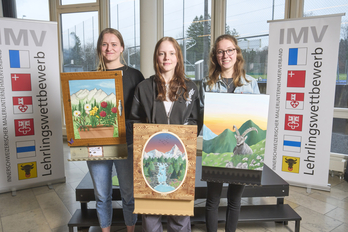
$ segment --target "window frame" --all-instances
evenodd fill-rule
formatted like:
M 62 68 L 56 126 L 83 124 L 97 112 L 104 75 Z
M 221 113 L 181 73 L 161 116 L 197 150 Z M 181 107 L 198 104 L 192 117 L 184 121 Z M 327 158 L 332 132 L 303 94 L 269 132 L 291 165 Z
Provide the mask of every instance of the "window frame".
M 140 1 L 140 16 L 148 18 L 146 24 L 140 18 L 140 37 L 141 51 L 141 70 L 145 77 L 151 76 L 147 74 L 152 72 L 152 59 L 148 59 L 148 57 L 152 57 L 153 49 L 147 48 L 163 36 L 163 10 L 164 0 L 147 0 L 145 5 L 144 1 Z M 98 11 L 99 27 L 99 32 L 103 29 L 109 26 L 110 17 L 109 12 L 109 0 L 98 0 L 94 3 L 77 4 L 67 5 L 61 5 L 59 0 L 49 0 L 50 12 L 50 20 L 58 22 L 58 33 L 60 70 L 62 70 L 62 60 L 61 31 L 60 15 L 64 13 L 71 13 L 93 11 Z M 226 13 L 226 0 L 211 0 L 211 46 L 219 34 L 220 35 L 225 33 Z M 303 16 L 304 2 L 306 0 L 285 0 L 285 19 L 298 18 Z M 334 108 L 334 118 L 348 119 L 348 108 Z M 150 32 L 146 28 L 142 28 L 142 26 L 156 26 L 156 36 L 141 36 Z M 151 14 L 155 16 L 153 18 L 147 17 Z

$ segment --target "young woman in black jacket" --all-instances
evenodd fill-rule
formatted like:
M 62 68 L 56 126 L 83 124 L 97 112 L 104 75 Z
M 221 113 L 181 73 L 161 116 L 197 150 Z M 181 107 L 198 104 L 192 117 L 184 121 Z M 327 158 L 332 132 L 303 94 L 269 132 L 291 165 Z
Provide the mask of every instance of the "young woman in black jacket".
M 180 47 L 176 40 L 170 37 L 165 37 L 157 42 L 155 49 L 153 58 L 155 75 L 141 82 L 136 89 L 131 112 L 131 119 L 135 122 L 163 124 L 198 125 L 199 111 L 200 106 L 197 88 L 195 84 L 185 77 L 183 58 Z M 187 232 L 191 231 L 190 216 L 167 216 L 167 232 Z M 163 230 L 161 223 L 161 215 L 143 215 L 142 222 L 142 227 L 144 232 L 162 232 Z

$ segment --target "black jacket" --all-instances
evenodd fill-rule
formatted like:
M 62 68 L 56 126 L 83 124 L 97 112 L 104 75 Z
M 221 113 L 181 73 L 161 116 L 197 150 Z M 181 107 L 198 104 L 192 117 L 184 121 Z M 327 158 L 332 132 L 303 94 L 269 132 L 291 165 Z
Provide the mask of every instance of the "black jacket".
M 142 73 L 138 70 L 128 66 L 125 65 L 120 68 L 107 70 L 108 71 L 112 71 L 119 70 L 123 72 L 122 75 L 123 89 L 125 112 L 125 119 L 128 120 L 130 116 L 131 106 L 131 105 L 133 101 L 134 92 L 136 88 L 136 87 L 140 82 L 144 80 Z
M 163 124 L 194 125 L 201 125 L 198 121 L 200 117 L 199 116 L 200 107 L 199 94 L 196 85 L 192 81 L 188 80 L 185 81 L 187 87 L 188 93 L 188 99 L 186 100 L 181 96 L 173 103 L 168 118 L 163 102 L 157 99 L 157 91 L 156 84 L 154 80 L 154 76 L 149 77 L 151 78 L 146 79 L 139 84 L 136 89 L 131 111 L 131 120 L 134 122 Z M 198 132 L 201 130 L 198 128 Z

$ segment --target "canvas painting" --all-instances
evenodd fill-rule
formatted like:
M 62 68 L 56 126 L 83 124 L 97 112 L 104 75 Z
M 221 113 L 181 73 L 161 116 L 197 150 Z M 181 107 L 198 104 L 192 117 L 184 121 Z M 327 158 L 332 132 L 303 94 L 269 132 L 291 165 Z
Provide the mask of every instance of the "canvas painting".
M 193 210 L 195 177 L 197 130 L 197 126 L 189 125 L 146 124 L 134 124 L 134 183 L 135 213 L 174 215 L 193 215 Z M 176 207 L 179 207 L 177 212 Z
M 67 135 L 69 146 L 85 146 L 87 147 L 107 145 L 126 144 L 125 121 L 124 113 L 122 79 L 122 71 L 109 71 L 107 72 L 90 72 L 68 73 L 61 73 L 61 78 L 64 106 Z
M 269 105 L 269 95 L 212 93 L 205 93 L 203 136 L 202 162 L 203 172 L 209 170 L 218 173 L 222 172 L 237 175 L 234 170 L 241 170 L 262 171 L 264 163 L 266 137 Z M 221 182 L 227 182 L 234 181 L 229 178 L 222 178 Z M 244 172 L 253 175 L 261 176 L 256 172 Z M 238 172 L 239 175 L 243 172 Z
M 97 138 L 118 137 L 118 127 L 117 112 L 123 112 L 119 110 L 122 106 L 121 102 L 117 103 L 116 96 L 115 79 L 104 79 L 100 80 L 96 79 L 91 80 L 69 80 L 70 101 L 71 105 L 74 134 L 75 139 L 92 138 L 99 139 Z

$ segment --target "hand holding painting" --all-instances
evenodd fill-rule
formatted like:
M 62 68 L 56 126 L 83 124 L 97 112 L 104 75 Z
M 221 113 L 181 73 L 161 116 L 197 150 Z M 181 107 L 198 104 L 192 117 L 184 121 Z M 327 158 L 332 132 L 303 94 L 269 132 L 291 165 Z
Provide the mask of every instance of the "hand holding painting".
M 183 58 L 181 49 L 177 41 L 170 37 L 164 37 L 158 41 L 155 48 L 153 60 L 154 64 L 155 74 L 138 85 L 133 102 L 131 114 L 131 119 L 135 122 L 162 124 L 193 125 L 197 125 L 199 113 L 199 100 L 197 86 L 191 81 L 185 78 Z M 191 231 L 190 216 L 174 216 L 172 214 L 167 216 L 167 231 Z M 161 219 L 161 215 L 143 215 L 142 226 L 144 232 L 162 231 Z M 180 211 L 174 215 L 183 214 Z
M 133 162 L 132 135 L 128 119 L 129 119 L 130 107 L 136 86 L 144 79 L 143 75 L 137 70 L 122 64 L 121 60 L 124 47 L 124 42 L 122 36 L 119 31 L 111 28 L 106 28 L 100 33 L 97 44 L 97 51 L 99 60 L 98 71 L 113 71 L 118 70 L 122 71 L 123 87 L 124 108 L 126 123 L 126 133 L 128 148 L 128 158 L 125 160 L 114 160 L 86 161 L 92 178 L 95 191 L 96 203 L 96 208 L 100 225 L 103 232 L 109 232 L 111 227 L 112 215 L 112 169 L 114 164 L 117 173 L 123 206 L 123 211 L 125 223 L 127 227 L 127 232 L 134 231 L 137 215 L 133 213 L 134 208 L 133 185 Z M 118 112 L 123 112 L 122 105 L 118 102 Z
M 209 75 L 202 83 L 201 94 L 202 106 L 205 92 L 232 93 L 255 94 L 259 94 L 260 92 L 256 80 L 250 76 L 246 75 L 244 68 L 243 70 L 244 61 L 240 47 L 239 47 L 236 39 L 233 36 L 225 34 L 218 37 L 214 43 L 210 53 Z M 222 191 L 223 183 L 207 182 L 206 219 L 206 227 L 208 232 L 216 232 L 218 225 L 218 208 Z M 227 193 L 228 205 L 226 217 L 225 231 L 231 232 L 236 230 L 241 206 L 241 199 L 244 189 L 244 185 L 229 184 Z M 235 127 L 236 132 L 239 130 Z

